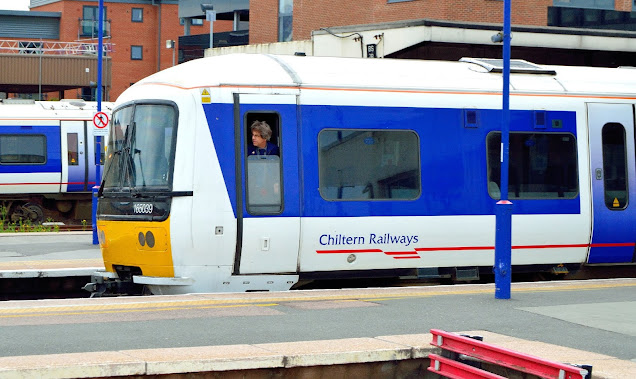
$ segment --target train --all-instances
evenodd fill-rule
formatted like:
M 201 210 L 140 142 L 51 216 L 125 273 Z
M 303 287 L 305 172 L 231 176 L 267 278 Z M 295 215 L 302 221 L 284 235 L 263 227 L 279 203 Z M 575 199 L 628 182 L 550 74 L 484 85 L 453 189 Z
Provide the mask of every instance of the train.
M 211 292 L 286 291 L 311 281 L 356 278 L 450 278 L 456 281 L 471 281 L 493 272 L 495 235 L 495 205 L 501 199 L 502 119 L 502 59 L 475 58 L 441 61 L 234 54 L 192 60 L 149 76 L 127 89 L 116 101 L 103 181 L 99 194 L 96 228 L 106 270 L 96 273 L 86 289 L 100 293 L 138 288 L 156 295 Z M 522 60 L 511 60 L 508 199 L 513 203 L 511 247 L 512 271 L 554 274 L 595 266 L 635 265 L 636 229 L 636 177 L 634 141 L 634 109 L 636 102 L 636 69 L 548 66 Z M 256 121 L 270 125 L 269 142 L 278 146 L 278 154 L 253 154 L 252 126 Z
M 103 171 L 105 137 L 95 135 L 93 119 L 97 113 L 97 103 L 71 99 L 56 101 L 38 101 L 27 99 L 2 99 L 0 103 L 0 194 L 1 220 L 5 225 L 22 223 L 39 224 L 47 221 L 67 224 L 72 223 L 79 224 L 84 220 L 90 225 L 92 218 L 91 207 L 92 187 L 96 185 L 96 159 Z M 105 119 L 109 117 L 113 104 L 109 102 L 102 102 Z M 95 154 L 101 149 L 99 159 Z M 100 149 L 96 149 L 98 141 Z

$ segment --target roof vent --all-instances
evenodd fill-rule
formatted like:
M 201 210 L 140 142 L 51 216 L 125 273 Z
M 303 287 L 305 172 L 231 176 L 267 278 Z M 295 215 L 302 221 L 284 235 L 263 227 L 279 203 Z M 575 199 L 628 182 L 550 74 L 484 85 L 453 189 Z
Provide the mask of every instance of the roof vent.
M 539 74 L 556 75 L 556 71 L 528 62 L 524 60 L 514 59 L 510 61 L 510 73 Z M 460 62 L 472 63 L 484 68 L 489 72 L 499 73 L 503 72 L 503 59 L 471 58 L 461 58 Z

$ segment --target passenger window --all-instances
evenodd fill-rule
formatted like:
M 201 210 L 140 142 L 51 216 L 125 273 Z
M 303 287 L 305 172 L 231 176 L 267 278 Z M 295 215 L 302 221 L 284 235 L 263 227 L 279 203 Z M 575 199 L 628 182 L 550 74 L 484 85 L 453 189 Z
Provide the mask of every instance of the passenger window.
M 609 123 L 603 126 L 602 133 L 603 174 L 604 182 L 604 197 L 607 208 L 611 210 L 624 210 L 628 204 L 626 141 L 626 137 L 624 128 L 621 124 L 613 123 Z
M 418 198 L 421 191 L 419 141 L 417 134 L 413 131 L 393 130 L 356 130 L 326 129 L 319 133 L 318 142 L 319 187 L 321 196 L 326 200 L 343 201 L 378 200 L 412 200 Z
M 578 179 L 576 145 L 575 136 L 569 133 L 536 133 L 514 132 L 510 134 L 509 161 L 509 199 L 571 199 L 578 196 Z M 490 132 L 487 137 L 488 192 L 491 197 L 496 200 L 500 200 L 500 178 L 501 132 Z
M 282 153 L 280 147 L 280 128 L 281 122 L 279 114 L 274 112 L 257 112 L 245 114 L 246 153 L 246 179 L 247 193 L 246 197 L 247 209 L 250 214 L 277 214 L 282 212 L 283 205 L 281 162 Z
M 46 137 L 43 135 L 0 135 L 0 164 L 5 164 L 9 165 L 16 164 L 46 164 Z
M 74 166 L 79 165 L 78 148 L 78 133 L 67 133 L 67 148 L 68 166 Z

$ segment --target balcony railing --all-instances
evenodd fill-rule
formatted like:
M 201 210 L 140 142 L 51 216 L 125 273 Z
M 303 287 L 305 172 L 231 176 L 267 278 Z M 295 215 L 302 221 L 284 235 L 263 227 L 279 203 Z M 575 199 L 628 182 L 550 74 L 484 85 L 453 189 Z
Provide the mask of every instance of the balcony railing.
M 98 38 L 99 28 L 99 21 L 90 19 L 79 19 L 79 27 L 78 38 Z M 103 34 L 104 38 L 108 37 L 110 36 L 111 22 L 110 20 L 103 20 Z
M 96 55 L 98 49 L 97 43 L 80 41 L 76 42 L 31 41 L 0 40 L 0 54 L 42 54 L 73 55 Z M 114 45 L 110 43 L 103 43 L 103 52 L 105 56 L 109 55 L 113 50 Z

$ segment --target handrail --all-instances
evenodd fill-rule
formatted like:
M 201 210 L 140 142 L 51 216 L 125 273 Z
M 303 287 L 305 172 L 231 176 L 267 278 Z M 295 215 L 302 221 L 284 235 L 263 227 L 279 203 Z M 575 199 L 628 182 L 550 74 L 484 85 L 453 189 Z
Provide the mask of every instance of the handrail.
M 433 336 L 431 344 L 440 348 L 473 357 L 492 364 L 535 375 L 543 378 L 566 379 L 586 379 L 588 374 L 588 370 L 583 368 L 566 364 L 551 361 L 485 343 L 475 339 L 462 336 L 436 329 L 429 330 Z

